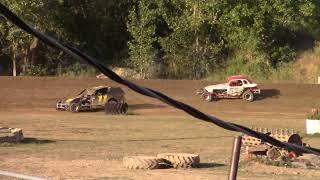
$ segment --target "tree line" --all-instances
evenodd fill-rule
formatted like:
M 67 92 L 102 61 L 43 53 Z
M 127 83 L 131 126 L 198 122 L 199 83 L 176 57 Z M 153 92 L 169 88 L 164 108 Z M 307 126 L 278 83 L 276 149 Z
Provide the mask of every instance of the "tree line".
M 151 78 L 198 79 L 220 73 L 224 74 L 243 73 L 254 76 L 268 76 L 273 69 L 278 69 L 295 60 L 299 52 L 311 47 L 319 36 L 320 2 L 316 0 L 285 0 L 248 0 L 244 1 L 224 0 L 208 0 L 204 1 L 186 0 L 43 0 L 18 1 L 14 0 L 2 0 L 3 3 L 36 28 L 68 44 L 75 46 L 90 55 L 100 60 L 106 65 L 112 67 L 128 67 L 134 69 L 145 78 Z M 96 72 L 86 65 L 73 59 L 62 53 L 43 44 L 36 39 L 23 32 L 0 16 L 0 72 L 6 72 L 15 75 L 33 75 L 42 76 L 94 74 Z

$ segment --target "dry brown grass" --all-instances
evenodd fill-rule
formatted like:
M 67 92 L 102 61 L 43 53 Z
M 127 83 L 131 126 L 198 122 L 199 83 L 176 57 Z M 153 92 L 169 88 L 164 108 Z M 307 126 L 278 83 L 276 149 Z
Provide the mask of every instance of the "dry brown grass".
M 318 83 L 318 76 L 320 76 L 320 42 L 318 42 L 312 50 L 307 51 L 302 54 L 294 64 L 293 67 L 294 75 L 296 76 L 293 78 L 301 82 L 310 83 Z
M 27 139 L 27 143 L 8 147 L 0 147 L 1 161 L 0 165 L 1 169 L 46 177 L 52 179 L 64 178 L 69 179 L 97 179 L 101 178 L 140 179 L 168 179 L 226 179 L 228 172 L 232 141 L 236 133 L 231 133 L 215 126 L 192 119 L 185 116 L 141 116 L 137 115 L 125 116 L 106 116 L 102 113 L 83 113 L 79 114 L 52 112 L 32 113 L 22 111 L 18 113 L 10 112 L 1 112 L 1 117 L 6 117 L 0 122 L 0 126 L 8 125 L 23 128 Z M 188 170 L 131 171 L 123 168 L 121 160 L 124 156 L 141 155 L 154 155 L 165 152 L 174 152 L 197 153 L 201 155 L 201 160 L 204 168 Z M 289 179 L 286 175 L 293 175 L 301 178 L 304 170 L 285 170 L 274 167 L 264 167 L 268 172 L 257 171 L 253 172 L 252 169 L 261 165 L 243 164 L 240 168 L 240 179 L 266 179 L 278 175 L 279 179 Z M 295 124 L 295 128 L 302 131 L 303 127 L 300 119 L 284 118 L 280 121 L 275 117 L 271 119 L 255 115 L 245 118 L 238 118 L 235 122 L 267 127 L 280 127 L 285 128 L 289 124 Z M 318 138 L 308 138 L 306 142 L 316 146 L 320 146 Z M 315 175 L 320 176 L 320 172 L 311 172 L 310 179 Z M 235 119 L 235 116 L 225 115 L 224 118 Z M 293 173 L 302 171 L 301 175 Z

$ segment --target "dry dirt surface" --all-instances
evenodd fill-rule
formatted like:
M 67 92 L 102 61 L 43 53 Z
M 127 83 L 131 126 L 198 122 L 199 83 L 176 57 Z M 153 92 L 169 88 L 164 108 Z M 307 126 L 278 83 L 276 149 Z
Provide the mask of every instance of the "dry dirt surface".
M 83 89 L 93 86 L 102 85 L 119 86 L 107 79 L 82 79 L 74 78 L 0 77 L 0 127 L 13 127 L 22 128 L 26 139 L 21 145 L 0 145 L 0 170 L 13 172 L 53 179 L 226 179 L 229 171 L 231 150 L 233 138 L 237 133 L 230 132 L 217 127 L 212 124 L 197 120 L 156 100 L 135 93 L 123 86 L 129 106 L 129 115 L 123 116 L 108 116 L 101 112 L 89 112 L 76 114 L 68 112 L 59 112 L 55 110 L 55 104 L 58 100 L 75 95 Z M 320 86 L 308 84 L 274 84 L 262 83 L 260 87 L 264 96 L 251 103 L 240 100 L 221 100 L 214 102 L 205 102 L 195 95 L 196 89 L 214 83 L 206 81 L 172 80 L 138 80 L 138 84 L 158 90 L 179 100 L 187 103 L 205 112 L 223 119 L 248 126 L 262 127 L 271 129 L 286 128 L 294 129 L 303 134 L 305 130 L 305 120 L 307 112 L 313 107 L 319 107 L 320 97 Z M 168 152 L 200 154 L 202 165 L 197 169 L 140 170 L 136 171 L 124 169 L 122 165 L 122 157 L 127 156 L 145 155 L 150 156 Z M 315 179 L 320 178 L 320 172 L 314 170 L 282 168 L 241 161 L 239 171 L 239 179 Z M 319 137 L 305 137 L 303 141 L 315 147 L 320 147 Z M 0 179 L 7 179 L 1 175 Z

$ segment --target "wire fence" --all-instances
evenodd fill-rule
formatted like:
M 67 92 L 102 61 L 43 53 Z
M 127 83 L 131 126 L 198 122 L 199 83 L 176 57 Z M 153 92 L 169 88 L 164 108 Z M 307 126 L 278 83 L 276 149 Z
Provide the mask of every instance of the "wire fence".
M 136 92 L 149 97 L 157 99 L 165 103 L 183 111 L 188 114 L 200 120 L 212 123 L 220 127 L 230 131 L 240 132 L 260 139 L 273 145 L 281 148 L 300 153 L 309 153 L 317 155 L 320 155 L 320 149 L 298 145 L 280 141 L 266 134 L 259 132 L 253 130 L 247 127 L 237 124 L 230 122 L 224 121 L 218 118 L 211 115 L 206 114 L 191 106 L 182 102 L 176 100 L 158 91 L 149 88 L 143 87 L 119 76 L 114 72 L 106 67 L 101 63 L 97 60 L 85 54 L 78 49 L 60 42 L 53 38 L 37 30 L 30 26 L 26 23 L 9 9 L 0 2 L 0 13 L 10 21 L 14 24 L 22 29 L 29 34 L 36 37 L 48 45 L 54 47 L 75 58 L 86 62 L 96 68 L 112 80 L 129 88 Z

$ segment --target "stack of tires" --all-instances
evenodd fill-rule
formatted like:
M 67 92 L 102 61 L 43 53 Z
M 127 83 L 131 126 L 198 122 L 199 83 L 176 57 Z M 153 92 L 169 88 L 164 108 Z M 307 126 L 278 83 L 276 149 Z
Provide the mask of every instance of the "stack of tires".
M 132 169 L 156 169 L 177 168 L 191 168 L 196 167 L 200 164 L 200 159 L 199 155 L 194 154 L 174 153 L 165 153 L 163 154 L 159 154 L 155 157 L 149 156 L 138 156 L 124 157 L 123 160 L 123 164 L 125 168 Z
M 105 113 L 108 114 L 116 115 L 119 114 L 126 114 L 128 110 L 128 104 L 126 103 L 121 103 L 112 101 L 105 104 Z
M 16 128 L 10 128 L 0 127 L 0 143 L 19 143 L 24 140 L 24 138 L 23 134 L 22 129 Z

